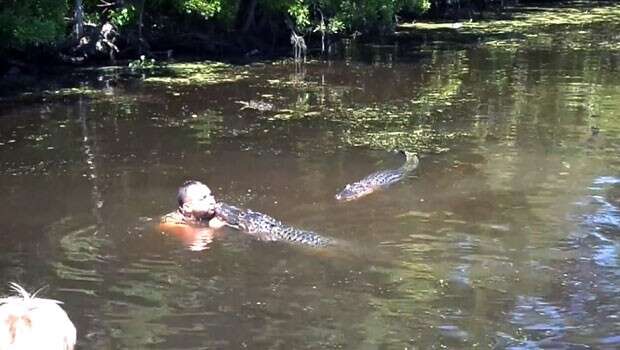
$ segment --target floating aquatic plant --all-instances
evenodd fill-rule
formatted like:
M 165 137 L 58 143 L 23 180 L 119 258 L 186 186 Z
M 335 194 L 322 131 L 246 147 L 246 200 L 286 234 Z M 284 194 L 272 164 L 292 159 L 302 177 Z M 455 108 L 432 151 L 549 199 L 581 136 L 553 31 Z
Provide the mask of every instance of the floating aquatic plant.
M 503 20 L 444 23 L 430 23 L 420 22 L 403 24 L 398 27 L 402 30 L 398 33 L 406 35 L 406 31 L 419 32 L 430 32 L 435 31 L 444 33 L 448 30 L 455 34 L 472 35 L 481 39 L 485 45 L 512 50 L 525 45 L 541 47 L 540 46 L 560 45 L 572 49 L 591 49 L 590 32 L 581 30 L 583 26 L 592 26 L 604 23 L 617 27 L 620 22 L 620 5 L 612 5 L 587 9 L 567 8 L 536 8 L 520 7 L 521 11 L 515 14 L 512 18 Z M 615 40 L 611 40 L 607 42 L 597 43 L 596 49 L 620 50 L 620 45 Z M 559 41 L 556 30 L 549 29 L 561 27 L 566 32 Z M 610 29 L 612 33 L 615 29 Z
M 248 72 L 243 69 L 228 64 L 208 61 L 203 62 L 181 63 L 177 63 L 169 64 L 160 69 L 155 70 L 153 75 L 147 77 L 144 82 L 154 84 L 179 85 L 206 85 L 237 81 L 248 77 Z

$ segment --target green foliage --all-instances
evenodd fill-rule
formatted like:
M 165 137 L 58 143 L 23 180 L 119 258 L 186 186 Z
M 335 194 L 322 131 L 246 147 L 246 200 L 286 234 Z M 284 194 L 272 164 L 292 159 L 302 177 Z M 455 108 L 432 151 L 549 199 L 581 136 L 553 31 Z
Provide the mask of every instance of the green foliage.
M 111 10 L 109 13 L 109 17 L 110 21 L 114 26 L 116 28 L 122 28 L 128 25 L 135 24 L 137 19 L 137 12 L 135 7 L 130 4 L 128 6 L 116 9 Z
M 290 16 L 294 19 L 296 25 L 300 28 L 307 28 L 310 24 L 310 14 L 309 5 L 302 0 L 298 0 L 290 5 L 287 11 Z
M 396 2 L 392 0 L 391 1 L 371 0 L 366 1 L 354 0 L 345 0 L 341 2 L 340 11 L 337 16 L 346 26 L 350 30 L 370 31 L 383 28 L 387 26 L 391 26 L 394 22 L 394 16 L 399 9 Z
M 370 32 L 389 28 L 394 25 L 396 14 L 403 10 L 416 13 L 422 13 L 430 9 L 430 0 L 306 0 L 261 0 L 258 5 L 268 12 L 274 14 L 286 14 L 292 18 L 298 29 L 304 31 L 311 28 L 315 31 L 325 31 L 331 33 L 341 32 L 345 29 L 352 31 Z M 321 23 L 321 14 L 323 14 L 323 23 Z
M 327 33 L 338 33 L 344 30 L 345 26 L 345 25 L 342 21 L 337 18 L 333 18 L 327 22 Z
M 4 4 L 0 12 L 0 50 L 5 49 L 20 49 L 30 45 L 49 44 L 62 37 L 65 32 L 65 22 L 63 18 L 67 11 L 67 4 L 65 0 L 3 0 Z
M 194 17 L 202 20 L 220 24 L 229 25 L 234 22 L 239 6 L 240 0 L 149 0 L 144 4 L 148 12 L 156 15 L 161 14 L 175 16 L 178 20 L 182 20 L 188 17 Z
M 84 12 L 84 22 L 94 23 L 98 24 L 101 23 L 102 19 L 102 14 L 98 12 L 93 12 Z
M 389 30 L 395 24 L 395 15 L 402 11 L 410 13 L 422 13 L 429 8 L 431 0 L 257 0 L 254 16 L 264 24 L 266 18 L 273 23 L 282 23 L 282 18 L 291 18 L 299 32 L 341 33 L 346 31 L 375 32 Z M 151 28 L 164 28 L 156 22 L 161 20 L 179 23 L 206 24 L 229 28 L 236 23 L 246 22 L 249 12 L 240 6 L 247 4 L 239 0 L 132 0 L 110 2 L 105 7 L 97 0 L 83 0 L 84 20 L 99 26 L 104 21 L 110 21 L 122 36 L 135 28 L 142 10 L 143 20 L 155 25 Z M 71 30 L 73 13 L 74 0 L 3 0 L 3 5 L 0 9 L 0 50 L 13 49 L 25 49 L 32 46 L 52 43 L 58 39 L 67 38 Z M 189 22 L 185 22 L 189 18 L 193 19 Z
M 287 14 L 293 18 L 299 29 L 304 30 L 312 26 L 316 32 L 324 30 L 328 33 L 337 33 L 346 30 L 350 32 L 356 31 L 365 32 L 383 31 L 392 27 L 395 23 L 395 17 L 399 12 L 404 11 L 421 14 L 427 11 L 430 7 L 430 0 L 308 0 L 287 1 L 278 0 L 273 2 L 286 9 Z M 321 14 L 323 14 L 323 23 L 321 23 Z
M 429 0 L 420 0 L 415 2 L 417 3 L 412 8 L 416 14 L 423 14 L 427 12 L 430 9 L 431 5 L 431 1 Z
M 209 19 L 222 11 L 222 2 L 232 2 L 225 0 L 179 0 L 177 4 L 179 10 L 188 14 L 192 14 L 197 15 L 205 19 Z
M 431 0 L 403 0 L 398 2 L 399 10 L 405 10 L 413 13 L 418 15 L 423 14 L 429 10 L 431 5 Z

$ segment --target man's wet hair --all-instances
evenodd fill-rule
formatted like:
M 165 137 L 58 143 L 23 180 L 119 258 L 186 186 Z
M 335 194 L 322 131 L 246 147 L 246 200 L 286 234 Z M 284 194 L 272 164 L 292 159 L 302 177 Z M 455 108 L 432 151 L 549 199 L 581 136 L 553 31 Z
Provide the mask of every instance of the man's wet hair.
M 187 200 L 187 194 L 188 188 L 194 185 L 205 185 L 199 181 L 193 180 L 188 180 L 183 183 L 181 187 L 179 187 L 177 194 L 177 200 L 178 204 L 180 207 L 184 205 L 186 198 Z

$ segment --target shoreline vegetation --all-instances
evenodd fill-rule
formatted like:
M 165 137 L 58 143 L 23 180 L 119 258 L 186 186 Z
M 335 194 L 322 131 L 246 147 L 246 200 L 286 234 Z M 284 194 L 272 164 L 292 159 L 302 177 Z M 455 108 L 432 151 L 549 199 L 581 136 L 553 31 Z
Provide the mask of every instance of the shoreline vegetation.
M 526 41 L 544 40 L 546 29 L 552 26 L 578 26 L 620 21 L 620 5 L 614 2 L 596 2 L 582 1 L 560 2 L 535 1 L 529 2 L 490 1 L 448 2 L 441 0 L 408 0 L 392 2 L 370 1 L 251 0 L 247 1 L 213 0 L 104 1 L 100 0 L 8 0 L 0 9 L 0 96 L 13 87 L 27 85 L 48 73 L 73 71 L 90 67 L 115 66 L 135 71 L 156 70 L 163 72 L 175 70 L 174 62 L 221 62 L 228 64 L 241 64 L 292 57 L 297 62 L 306 61 L 306 55 L 316 58 L 339 57 L 343 44 L 389 46 L 443 41 L 458 44 L 480 44 L 514 49 Z M 620 50 L 618 42 L 609 42 L 610 48 Z M 164 76 L 147 78 L 153 81 L 170 79 Z M 178 82 L 190 84 L 194 81 L 189 77 Z M 203 74 L 204 68 L 194 67 L 198 71 Z

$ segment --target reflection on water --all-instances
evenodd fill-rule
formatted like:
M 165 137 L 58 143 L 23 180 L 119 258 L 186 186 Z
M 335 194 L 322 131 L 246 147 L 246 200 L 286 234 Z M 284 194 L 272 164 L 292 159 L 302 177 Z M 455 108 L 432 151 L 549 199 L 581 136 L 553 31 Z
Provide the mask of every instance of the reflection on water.
M 592 257 L 594 262 L 602 267 L 615 268 L 619 267 L 618 244 L 615 239 L 620 231 L 620 208 L 617 202 L 619 190 L 620 179 L 612 176 L 603 176 L 595 179 L 590 189 L 593 193 L 588 202 L 583 204 L 591 211 L 583 214 L 583 225 L 588 234 L 584 239 L 591 247 L 594 251 Z
M 0 280 L 17 281 L 31 290 L 49 284 L 47 297 L 62 300 L 77 326 L 80 347 L 97 349 L 152 348 L 172 349 L 221 348 L 518 348 L 617 348 L 619 304 L 620 164 L 617 159 L 620 147 L 618 50 L 610 45 L 573 51 L 541 39 L 526 43 L 517 50 L 501 45 L 460 46 L 457 50 L 434 45 L 374 47 L 366 62 L 350 59 L 309 63 L 301 69 L 285 64 L 195 69 L 201 74 L 228 74 L 229 79 L 205 81 L 136 80 L 119 70 L 79 72 L 81 91 L 7 98 L 0 102 L 0 191 L 3 195 Z M 163 234 L 155 228 L 158 216 L 175 208 L 176 187 L 189 178 L 205 181 L 222 201 L 269 214 L 293 226 L 312 230 L 346 243 L 341 250 L 310 250 L 285 244 L 257 241 L 233 229 L 189 237 Z M 343 205 L 332 198 L 338 189 L 377 170 L 400 165 L 390 151 L 397 148 L 421 152 L 421 162 L 415 173 L 384 191 Z M 580 37 L 595 43 L 609 40 L 610 26 L 579 27 Z M 258 101 L 271 108 L 244 108 L 238 101 Z

